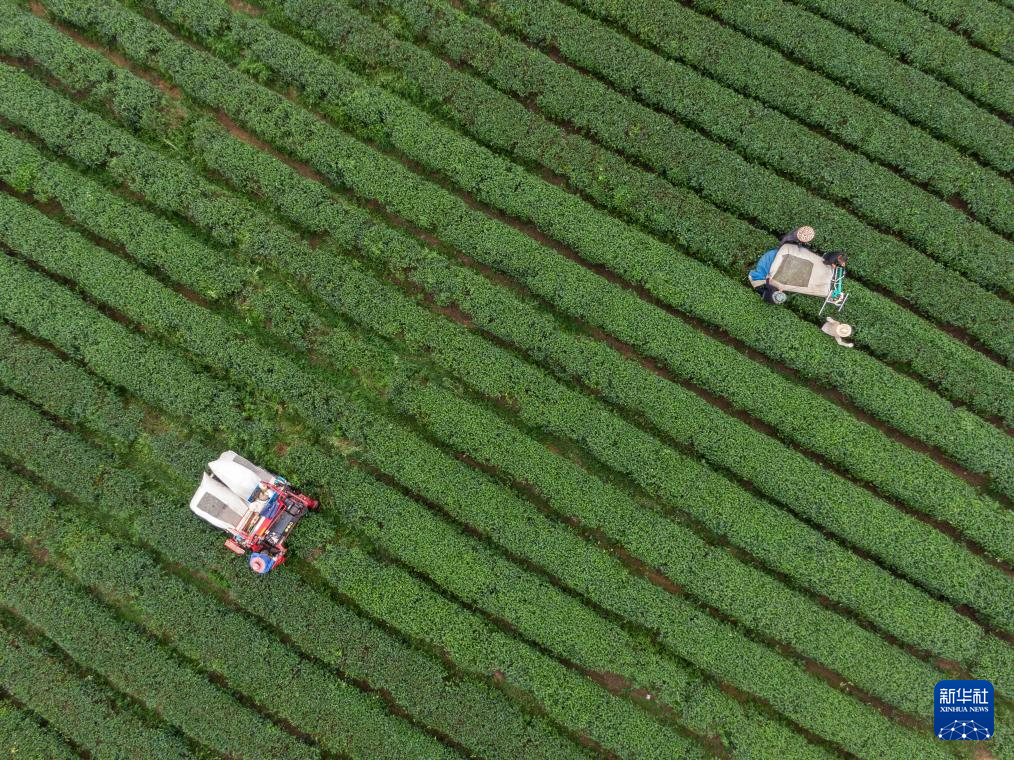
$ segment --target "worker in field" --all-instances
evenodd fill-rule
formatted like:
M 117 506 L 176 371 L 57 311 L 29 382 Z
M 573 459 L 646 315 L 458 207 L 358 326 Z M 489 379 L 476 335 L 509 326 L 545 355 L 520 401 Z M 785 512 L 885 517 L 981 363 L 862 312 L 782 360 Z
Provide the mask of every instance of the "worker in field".
M 845 253 L 840 251 L 833 251 L 823 255 L 823 260 L 825 264 L 836 266 L 844 268 L 846 266 L 848 259 Z
M 774 248 L 764 253 L 755 266 L 747 275 L 751 286 L 765 302 L 777 304 L 785 303 L 786 294 L 771 282 L 771 267 L 779 248 Z M 805 247 L 811 243 L 815 236 L 815 229 L 810 226 L 802 226 L 782 236 L 780 240 L 780 245 L 791 243 Z

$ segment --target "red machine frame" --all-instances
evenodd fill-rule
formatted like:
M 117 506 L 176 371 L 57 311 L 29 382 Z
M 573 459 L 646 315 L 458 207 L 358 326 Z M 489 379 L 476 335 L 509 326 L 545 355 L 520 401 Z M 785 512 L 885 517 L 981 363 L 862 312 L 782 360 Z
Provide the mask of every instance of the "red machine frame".
M 316 511 L 319 505 L 318 501 L 296 491 L 282 477 L 276 477 L 275 482 L 261 481 L 258 490 L 249 501 L 254 502 L 266 492 L 270 495 L 261 513 L 248 531 L 239 531 L 224 542 L 226 547 L 237 554 L 242 555 L 248 550 L 254 554 L 250 560 L 251 569 L 258 573 L 263 573 L 284 563 L 288 549 L 284 542 L 292 528 L 307 511 Z

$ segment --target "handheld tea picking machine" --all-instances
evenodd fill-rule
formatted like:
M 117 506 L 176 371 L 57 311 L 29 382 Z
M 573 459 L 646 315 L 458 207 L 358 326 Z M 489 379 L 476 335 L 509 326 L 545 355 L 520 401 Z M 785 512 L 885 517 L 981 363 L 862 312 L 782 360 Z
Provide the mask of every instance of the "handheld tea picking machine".
M 840 313 L 848 297 L 843 289 L 845 273 L 845 266 L 827 260 L 806 247 L 792 243 L 785 243 L 779 247 L 771 265 L 770 283 L 779 290 L 824 298 L 819 314 L 829 305 L 835 306 Z
M 319 502 L 294 490 L 285 479 L 259 467 L 232 451 L 226 451 L 217 459 L 208 463 L 200 485 L 190 502 L 190 509 L 207 522 L 232 535 L 225 542 L 225 547 L 240 555 L 251 550 L 249 565 L 255 573 L 264 574 L 284 562 L 287 550 L 284 543 L 293 527 L 308 511 L 317 509 Z

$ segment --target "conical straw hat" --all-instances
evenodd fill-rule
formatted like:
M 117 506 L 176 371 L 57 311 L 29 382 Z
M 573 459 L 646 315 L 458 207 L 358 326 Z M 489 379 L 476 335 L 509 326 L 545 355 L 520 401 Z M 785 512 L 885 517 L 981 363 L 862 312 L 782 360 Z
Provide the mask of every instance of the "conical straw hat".
M 853 344 L 845 341 L 844 338 L 850 337 L 853 332 L 852 326 L 848 324 L 839 322 L 831 318 L 827 318 L 825 323 L 821 328 L 821 330 L 836 340 L 841 345 L 851 348 Z

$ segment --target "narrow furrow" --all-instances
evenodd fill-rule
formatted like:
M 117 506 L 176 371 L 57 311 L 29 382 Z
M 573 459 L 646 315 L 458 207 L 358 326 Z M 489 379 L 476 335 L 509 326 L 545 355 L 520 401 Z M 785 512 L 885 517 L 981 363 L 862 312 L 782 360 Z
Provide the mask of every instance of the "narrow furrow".
M 250 231 L 240 234 L 238 231 L 231 234 L 238 239 L 242 239 L 248 241 L 243 245 L 248 245 L 252 251 L 260 250 L 262 253 L 266 250 L 271 250 L 272 246 L 269 242 L 270 238 L 259 238 L 256 236 L 251 237 Z M 388 318 L 386 317 L 379 320 L 380 325 L 388 324 L 395 325 L 405 325 L 415 320 L 408 317 L 397 317 L 393 315 Z M 369 287 L 367 282 L 360 279 L 353 282 L 350 286 L 351 291 L 360 295 L 356 298 L 361 298 L 363 294 L 369 292 Z M 213 217 L 219 219 L 227 217 L 235 220 L 241 218 L 242 214 L 240 214 L 238 209 L 234 208 L 227 214 L 214 214 Z M 449 364 L 457 363 L 461 364 L 457 357 L 460 355 L 455 348 L 446 353 L 450 361 Z M 375 311 L 376 307 L 370 301 L 373 299 L 367 299 L 364 304 L 364 308 Z M 440 343 L 445 343 L 449 346 L 455 345 L 455 340 L 445 341 L 431 341 L 432 345 Z M 390 296 L 381 296 L 375 300 L 378 303 L 388 301 Z M 206 261 L 207 255 L 196 255 L 195 260 Z M 489 366 L 491 360 L 484 360 L 481 366 Z M 151 167 L 153 163 L 150 159 L 145 162 L 147 166 Z M 308 251 L 304 251 L 301 256 L 313 255 Z M 206 155 L 212 155 L 210 150 L 201 151 Z M 322 264 L 321 271 L 327 270 L 327 265 Z M 715 509 L 713 503 L 705 512 Z M 733 512 L 738 514 L 741 510 L 738 506 Z M 925 615 L 915 616 L 916 619 L 925 618 Z M 187 197 L 174 194 L 173 197 L 178 198 Z M 682 489 L 678 489 L 673 493 L 682 493 Z M 682 500 L 682 497 L 677 497 L 676 503 Z M 54 188 L 51 187 L 49 192 L 55 192 Z M 585 415 L 595 418 L 598 415 Z M 826 587 L 826 581 L 820 587 Z M 364 313 L 362 307 L 359 313 Z M 531 385 L 529 380 L 525 385 Z M 283 182 L 277 186 L 284 186 Z M 405 327 L 399 327 L 399 331 Z M 277 243 L 272 244 L 277 247 Z M 179 247 L 178 242 L 175 246 Z
M 684 739 L 650 721 L 647 715 L 628 703 L 619 701 L 588 681 L 513 638 L 500 633 L 476 614 L 447 601 L 401 569 L 388 565 L 393 580 L 401 577 L 418 588 L 416 603 L 407 605 L 403 613 L 380 616 L 402 630 L 406 613 L 418 625 L 427 619 L 422 601 L 427 598 L 437 602 L 445 617 L 445 625 L 435 630 L 458 635 L 455 639 L 444 642 L 437 648 L 466 669 L 484 677 L 506 674 L 507 683 L 526 691 L 532 688 L 547 711 L 564 718 L 566 723 L 624 756 L 641 757 L 699 757 L 698 753 Z M 352 541 L 341 537 L 335 542 L 335 531 L 319 523 L 312 523 L 300 530 L 296 551 L 318 569 L 334 553 L 360 559 L 367 571 L 374 573 L 383 566 L 368 557 Z M 204 556 L 214 552 L 235 565 L 236 559 L 223 554 L 219 541 L 204 529 L 205 538 L 196 544 L 206 546 Z M 328 584 L 343 589 L 363 581 L 361 573 L 351 569 L 339 582 L 331 576 Z M 113 486 L 104 486 L 102 492 L 114 504 L 124 503 L 124 497 L 113 480 Z M 706 699 L 707 690 L 700 694 L 702 714 L 713 720 L 714 699 Z M 789 744 L 771 748 L 771 758 L 785 751 L 800 750 L 802 745 Z M 59 444 L 84 452 L 81 446 L 63 434 Z M 767 743 L 756 735 L 748 752 L 759 752 Z M 119 474 L 120 482 L 130 483 L 137 480 L 125 472 Z M 104 570 L 104 562 L 96 561 L 89 564 L 96 573 Z M 50 531 L 59 530 L 59 525 L 50 518 L 44 528 Z M 742 741 L 750 741 L 749 726 L 743 725 Z M 45 422 L 36 419 L 32 429 L 45 429 Z M 96 452 L 90 451 L 79 457 L 104 458 Z M 107 472 L 119 472 L 107 461 L 103 468 Z M 38 476 L 45 477 L 46 471 L 36 466 Z M 475 660 L 491 663 L 476 667 Z M 741 733 L 733 731 L 728 736 L 739 737 Z M 418 632 L 409 635 L 414 639 L 419 639 Z M 125 582 L 118 578 L 116 588 Z M 198 525 L 187 532 L 199 531 Z
M 395 470 L 395 475 L 413 489 L 429 496 L 458 515 L 465 508 L 469 521 L 483 517 L 484 531 L 501 531 L 502 539 L 511 539 L 511 550 L 521 555 L 533 552 L 532 560 L 552 570 L 554 575 L 570 578 L 567 584 L 582 586 L 587 578 L 597 578 L 598 598 L 617 613 L 662 633 L 670 627 L 672 618 L 685 619 L 689 610 L 680 611 L 677 602 L 657 588 L 653 602 L 652 587 L 619 580 L 625 573 L 621 570 L 610 570 L 599 555 L 582 550 L 582 545 L 571 540 L 568 533 L 557 530 L 539 539 L 538 532 L 529 537 L 527 533 L 539 527 L 534 513 L 512 526 L 505 520 L 524 505 L 515 499 L 512 504 L 486 485 L 431 449 L 398 432 L 393 425 L 372 423 L 369 416 L 350 408 L 344 411 L 334 407 L 327 415 L 329 419 L 344 420 L 341 434 L 361 441 L 368 446 L 371 436 L 383 447 L 371 453 L 385 457 L 382 465 Z M 778 684 L 783 681 L 795 683 L 791 689 L 820 690 L 822 697 L 814 697 L 813 702 L 840 701 L 834 692 L 824 693 L 816 682 L 791 668 L 761 648 L 746 646 L 747 642 L 739 637 L 729 638 L 732 630 L 720 631 L 721 626 L 706 616 L 696 615 L 694 626 L 719 627 L 701 640 L 687 640 L 680 624 L 664 637 L 666 646 L 698 663 L 708 662 L 706 666 L 736 683 L 739 688 L 753 690 L 791 714 L 797 721 L 818 733 L 828 734 L 844 746 L 858 748 L 856 734 L 863 735 L 864 741 L 878 741 L 874 738 L 889 730 L 886 723 L 874 730 L 877 718 L 856 705 L 839 704 L 842 714 L 851 714 L 852 729 L 843 732 L 840 720 L 829 726 L 817 715 L 810 715 L 808 709 L 800 709 L 793 699 L 786 702 Z M 213 350 L 217 361 L 229 366 L 237 339 L 229 337 L 231 332 L 223 323 L 212 320 L 200 336 L 187 334 L 192 327 L 180 332 L 182 326 L 194 318 L 184 317 L 178 306 L 171 311 L 177 315 L 172 319 L 177 337 L 201 353 Z M 267 356 L 262 350 L 257 382 L 261 385 L 283 384 L 290 399 L 295 402 L 314 391 L 298 389 L 299 384 L 306 385 L 305 375 L 297 377 L 275 361 L 267 364 Z M 447 528 L 427 517 L 424 512 L 416 514 L 413 531 L 423 532 L 426 525 L 446 533 Z M 131 303 L 119 307 L 134 310 L 139 306 L 139 282 L 128 287 L 124 272 L 113 278 L 132 291 Z M 730 669 L 725 663 L 729 660 L 712 649 L 727 646 L 736 646 L 740 660 Z M 533 618 L 534 628 L 528 635 L 539 635 L 544 616 L 552 610 L 546 610 L 541 617 Z M 483 516 L 475 512 L 475 493 L 484 493 L 478 504 L 488 508 Z M 755 682 L 757 670 L 770 671 L 771 681 Z M 748 670 L 753 675 L 736 674 L 744 662 L 758 660 Z M 487 605 L 502 597 L 507 591 L 499 590 L 486 600 Z M 562 617 L 558 623 L 572 632 L 583 629 L 565 623 Z M 439 565 L 429 566 L 429 572 L 447 572 Z M 321 396 L 313 404 L 335 405 Z M 559 637 L 548 637 L 546 645 L 558 645 Z M 539 587 L 533 578 L 526 584 L 517 584 L 522 587 Z M 470 576 L 456 578 L 458 584 L 472 582 Z M 461 484 L 456 492 L 451 486 L 456 480 Z M 398 549 L 414 551 L 416 547 L 406 546 Z M 396 452 L 393 462 L 385 455 Z M 551 545 L 550 557 L 542 556 Z M 445 584 L 455 577 L 444 575 Z M 901 734 L 895 740 L 908 741 Z M 556 597 L 561 604 L 566 597 Z M 416 557 L 415 562 L 419 562 L 425 557 Z
M 11 620 L 0 616 L 0 684 L 5 692 L 46 722 L 47 727 L 71 744 L 71 757 L 90 757 L 100 760 L 127 757 L 146 757 L 150 752 L 161 758 L 190 758 L 195 756 L 180 735 L 167 726 L 152 726 L 128 706 L 123 706 L 124 698 L 94 677 L 83 677 L 69 668 L 63 659 L 33 642 L 23 627 L 11 628 Z M 4 504 L 11 493 L 6 478 L 0 478 Z M 4 570 L 9 567 L 11 548 L 4 545 Z
M 73 760 L 81 755 L 49 726 L 39 722 L 37 717 L 7 697 L 0 696 L 0 745 L 6 748 L 11 755 L 21 757 L 36 757 L 51 760 Z
M 1014 13 L 986 0 L 948 0 L 944 2 L 937 0 L 902 0 L 908 5 L 922 12 L 937 22 L 966 37 L 974 43 L 994 52 L 1009 62 L 1014 63 Z
M 934 76 L 956 88 L 975 101 L 1004 115 L 1014 116 L 1014 66 L 1001 58 L 971 45 L 964 39 L 895 0 L 883 0 L 874 5 L 857 0 L 791 0 L 853 32 L 895 58 Z
M 407 84 L 396 87 L 417 101 L 426 101 L 439 114 L 450 115 L 459 124 L 490 146 L 510 150 L 528 161 L 549 161 L 594 198 L 623 211 L 625 216 L 671 240 L 688 221 L 669 211 L 684 205 L 675 188 L 657 176 L 632 167 L 580 137 L 548 123 L 484 83 L 454 70 L 446 64 L 394 38 L 351 12 L 340 13 L 332 7 L 327 14 L 315 13 L 313 4 L 286 3 L 287 14 L 298 22 L 312 26 L 313 32 L 359 61 L 380 61 L 380 72 L 392 67 L 405 72 Z M 868 325 L 877 327 L 878 337 L 871 347 L 882 354 L 885 339 L 890 347 L 886 359 L 910 363 L 952 398 L 960 399 L 987 414 L 1002 413 L 1008 394 L 1000 394 L 1002 369 L 965 346 L 958 348 L 963 360 L 943 360 L 943 354 L 921 350 L 930 343 L 948 354 L 959 345 L 926 323 L 917 332 L 918 336 L 889 338 L 883 328 L 898 316 L 878 310 L 858 319 L 859 330 Z M 719 265 L 734 268 L 737 278 L 742 276 L 740 255 L 771 245 L 769 237 L 759 235 L 738 244 L 725 240 L 722 254 L 715 245 L 710 257 Z M 916 354 L 899 355 L 898 350 L 917 341 L 922 348 Z M 928 356 L 940 363 L 938 371 L 927 367 Z M 754 134 L 755 128 L 735 129 L 736 134 Z M 711 122 L 727 123 L 732 120 L 724 116 Z M 730 258 L 729 247 L 743 251 Z M 997 378 L 998 383 L 983 382 L 987 376 Z M 567 28 L 574 25 L 559 23 L 553 29 Z M 453 44 L 461 45 L 461 37 L 455 35 Z M 658 77 L 638 76 L 638 82 Z M 773 137 L 769 135 L 763 142 L 769 146 Z M 590 45 L 581 45 L 582 51 L 594 48 Z M 889 312 L 897 307 L 886 302 Z M 554 151 L 543 146 L 555 144 Z
M 2 344 L 15 366 L 5 367 L 0 382 L 10 390 L 44 407 L 46 411 L 105 439 L 109 426 L 119 419 L 135 419 L 129 440 L 109 438 L 106 445 L 153 471 L 149 474 L 165 493 L 153 498 L 148 487 L 88 500 L 86 507 L 100 507 L 94 516 L 105 527 L 157 554 L 164 567 L 191 582 L 232 608 L 250 613 L 291 647 L 390 700 L 395 711 L 415 716 L 432 730 L 485 757 L 512 757 L 510 747 L 525 746 L 529 757 L 576 758 L 581 754 L 543 722 L 512 707 L 504 696 L 446 668 L 328 598 L 299 575 L 274 574 L 269 585 L 260 582 L 199 523 L 144 501 L 185 504 L 196 473 L 219 452 L 178 431 L 165 419 L 119 399 L 106 385 L 42 347 L 27 343 L 4 327 Z M 72 400 L 35 383 L 28 364 L 68 387 L 91 388 Z M 121 510 L 101 521 L 103 499 L 121 498 Z M 91 401 L 105 413 L 81 416 L 79 403 Z M 329 632 L 340 632 L 341 647 L 335 647 Z M 176 564 L 183 555 L 189 559 L 186 567 Z M 151 542 L 152 535 L 161 537 L 156 545 Z
M 594 135 L 605 147 L 622 150 L 671 181 L 705 195 L 703 199 L 684 192 L 679 205 L 666 204 L 666 212 L 649 215 L 649 224 L 671 230 L 680 216 L 696 220 L 693 228 L 676 239 L 696 256 L 718 265 L 740 282 L 747 269 L 746 257 L 771 245 L 771 238 L 754 227 L 780 232 L 797 224 L 800 218 L 811 219 L 834 243 L 863 255 L 852 262 L 851 269 L 872 288 L 883 288 L 942 324 L 958 327 L 1004 358 L 1010 350 L 986 334 L 992 329 L 981 318 L 992 311 L 1008 309 L 1008 302 L 926 258 L 901 241 L 868 228 L 837 207 L 807 194 L 805 190 L 674 123 L 671 118 L 632 102 L 593 79 L 516 40 L 508 40 L 493 27 L 477 19 L 461 15 L 441 0 L 426 0 L 401 16 L 414 30 L 440 42 L 451 54 L 500 88 L 573 126 L 581 133 Z M 985 313 L 961 315 L 962 306 L 942 308 L 947 295 L 929 296 L 947 280 L 963 283 L 962 290 L 984 300 Z M 510 214 L 535 221 L 539 228 L 553 233 L 553 221 L 528 206 L 513 202 Z M 1006 252 L 1006 242 L 983 227 L 964 220 Z M 454 169 L 420 158 L 435 173 L 455 174 Z M 718 238 L 710 230 L 721 227 L 727 237 Z M 506 58 L 513 60 L 510 68 L 497 65 Z M 563 190 L 542 188 L 551 195 Z M 375 119 L 368 123 L 376 131 Z M 886 202 L 871 196 L 872 202 Z
M 504 444 L 491 451 L 488 443 L 466 447 L 466 451 L 471 454 L 484 451 L 486 456 L 496 456 L 500 461 L 497 466 L 509 468 L 516 466 L 505 456 L 510 452 L 517 454 L 527 449 L 532 452 L 529 456 L 538 456 L 541 450 L 542 461 L 534 461 L 529 470 L 534 473 L 547 473 L 548 477 L 536 479 L 543 491 L 553 491 L 557 480 L 561 485 L 555 490 L 564 494 L 565 515 L 582 514 L 583 500 L 576 501 L 566 498 L 570 487 L 577 493 L 587 493 L 589 487 L 596 488 L 595 481 L 567 485 L 567 474 L 559 469 L 562 463 L 556 464 L 546 451 L 521 437 L 493 417 L 486 417 L 470 424 L 451 424 L 450 430 L 485 430 L 493 440 L 501 439 Z M 57 184 L 50 170 L 49 182 L 33 189 L 66 203 L 68 186 L 79 189 L 88 201 L 88 207 L 75 209 L 81 222 L 94 224 L 94 220 L 114 217 L 126 223 L 129 228 L 160 232 L 158 238 L 174 249 L 180 260 L 203 261 L 209 272 L 216 268 L 210 264 L 217 259 L 211 250 L 190 253 L 186 241 L 166 230 L 160 230 L 157 219 L 131 216 L 128 209 L 120 207 L 114 214 L 111 209 L 94 205 L 101 197 L 102 190 L 89 186 L 81 177 L 65 178 L 63 187 Z M 658 541 L 653 548 L 650 543 L 633 549 L 643 551 L 649 546 L 647 555 L 656 565 L 663 566 L 678 561 L 683 571 L 672 576 L 685 583 L 684 574 L 694 577 L 695 561 L 678 560 L 663 548 L 669 540 L 686 545 L 692 534 L 681 536 L 672 532 L 673 526 L 667 526 L 664 522 L 646 523 L 635 504 L 629 502 L 624 506 L 615 507 L 612 513 L 607 510 L 599 515 L 591 514 L 597 529 L 605 527 L 622 536 L 628 529 L 633 535 L 656 536 Z M 310 314 L 301 314 L 291 300 L 282 317 L 276 319 L 270 310 L 259 317 L 271 323 L 274 329 L 282 329 L 288 338 L 298 338 L 298 345 L 311 349 L 315 347 L 324 355 L 328 355 L 330 346 L 342 346 L 341 353 L 347 352 L 347 346 L 355 342 L 353 338 L 328 335 L 321 340 L 310 337 L 304 339 L 285 329 L 286 320 L 302 326 L 310 333 L 321 333 L 322 327 L 316 324 Z M 864 651 L 863 657 L 838 656 L 834 651 L 823 655 L 834 657 L 839 666 L 846 665 L 846 674 L 851 680 L 866 684 L 877 684 L 883 681 L 883 672 L 898 672 L 900 664 L 889 666 L 868 679 L 858 672 L 852 673 L 848 668 L 850 661 L 870 663 L 871 641 L 863 645 L 858 644 L 857 652 Z M 431 386 L 407 385 L 389 393 L 394 401 L 406 411 L 419 415 L 419 409 L 412 410 L 413 404 L 421 404 L 427 393 L 431 396 L 436 389 Z M 711 579 L 708 571 L 697 576 L 697 580 L 690 583 L 692 590 L 704 586 L 706 599 L 722 599 L 725 595 L 707 591 Z M 769 621 L 776 620 L 799 622 L 803 610 L 797 609 L 792 613 L 782 610 L 763 617 Z M 441 411 L 441 406 L 433 407 L 431 402 L 420 422 L 429 426 L 451 411 Z M 24 153 L 18 154 L 13 147 L 7 151 L 8 155 L 19 155 L 18 164 L 23 167 L 35 166 L 31 172 L 38 180 L 47 174 L 45 169 L 24 159 Z M 367 366 L 361 365 L 355 368 L 356 372 L 382 376 L 390 373 L 392 365 Z M 608 504 L 616 502 L 619 494 L 610 495 L 608 491 L 587 497 L 588 502 Z M 789 640 L 795 642 L 801 632 L 820 627 L 812 624 L 794 625 L 789 631 Z M 703 546 L 691 544 L 687 558 L 700 557 Z M 755 614 L 748 611 L 744 617 L 743 609 L 734 608 L 733 614 L 744 620 L 751 620 Z M 733 565 L 723 573 L 713 573 L 714 577 L 733 577 L 737 575 Z M 776 584 L 766 596 L 776 599 L 780 598 L 779 588 Z M 512 470 L 515 477 L 523 477 L 526 467 Z M 571 467 L 570 481 L 576 476 L 580 479 L 581 473 Z M 339 353 L 333 360 L 338 366 L 345 361 Z M 716 557 L 725 557 L 724 552 L 716 552 Z M 128 248 L 136 252 L 136 247 L 128 244 Z M 634 528 L 640 521 L 644 528 Z M 459 418 L 458 422 L 463 423 L 466 418 Z M 841 635 L 834 637 L 841 643 Z M 815 643 L 824 639 L 814 639 Z
M 711 0 L 686 0 L 686 5 L 759 43 L 823 78 L 858 93 L 950 144 L 1004 173 L 1014 168 L 1014 128 L 996 116 L 976 107 L 968 100 L 915 69 L 899 65 L 869 46 L 816 16 L 778 0 L 759 0 L 751 5 L 749 14 L 742 5 L 731 5 Z M 784 33 L 788 22 L 798 31 L 790 40 Z
M 621 31 L 648 48 L 676 62 L 684 63 L 743 95 L 755 99 L 845 147 L 854 149 L 868 158 L 891 167 L 916 182 L 927 185 L 943 197 L 958 199 L 983 213 L 1010 214 L 992 198 L 994 188 L 1003 184 L 1002 178 L 994 175 L 994 181 L 983 182 L 984 168 L 973 159 L 855 95 L 837 88 L 827 89 L 817 77 L 730 30 L 673 2 L 606 3 L 601 0 L 567 0 L 568 4 Z
M 982 455 L 984 448 L 988 451 L 991 450 L 989 446 L 976 449 L 976 461 L 982 463 Z M 831 355 L 840 358 L 846 356 L 843 352 L 839 352 L 835 355 Z M 305 145 L 305 133 L 300 137 L 300 142 Z M 878 393 L 883 393 L 883 387 L 878 387 Z M 911 410 L 911 401 L 905 405 Z M 824 346 L 823 341 L 821 337 L 821 345 Z M 953 436 L 953 430 L 951 430 L 950 435 Z M 244 98 L 246 101 L 248 104 L 248 98 Z M 925 416 L 922 422 L 926 421 Z M 825 367 L 822 371 L 826 371 Z M 935 416 L 933 420 L 937 420 Z M 867 392 L 869 389 L 867 386 Z

